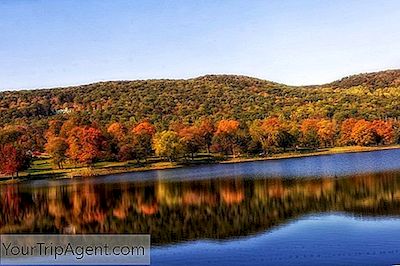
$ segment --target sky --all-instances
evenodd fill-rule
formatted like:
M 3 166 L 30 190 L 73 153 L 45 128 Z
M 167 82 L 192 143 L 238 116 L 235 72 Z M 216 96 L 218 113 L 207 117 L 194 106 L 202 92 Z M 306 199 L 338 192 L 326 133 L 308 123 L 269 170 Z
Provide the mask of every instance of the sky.
M 315 0 L 261 0 L 83 0 L 0 0 L 0 90 L 65 86 L 109 80 L 124 80 L 162 78 L 189 78 L 209 74 L 241 74 L 293 85 L 323 84 L 351 74 L 389 69 L 400 68 L 400 0 L 337 0 L 333 1 Z

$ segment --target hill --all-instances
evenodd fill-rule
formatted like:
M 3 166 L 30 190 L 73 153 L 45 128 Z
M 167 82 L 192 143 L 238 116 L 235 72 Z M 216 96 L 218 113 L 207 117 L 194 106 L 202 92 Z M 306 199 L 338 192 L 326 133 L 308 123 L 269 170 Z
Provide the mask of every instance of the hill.
M 340 120 L 350 117 L 371 119 L 380 118 L 396 118 L 400 116 L 400 69 L 355 75 L 328 84 L 303 87 L 290 86 L 250 77 L 233 75 L 209 75 L 186 80 L 145 80 L 100 82 L 86 85 L 62 88 L 0 92 L 0 126 L 18 123 L 36 124 L 47 123 L 48 119 L 76 114 L 85 119 L 108 125 L 110 121 L 135 122 L 147 119 L 160 128 L 166 128 L 171 121 L 190 122 L 205 116 L 215 119 L 230 118 L 237 119 L 244 122 L 275 115 L 294 120 L 310 117 L 325 117 Z
M 400 87 L 400 70 L 389 70 L 385 71 L 375 72 L 355 75 L 349 76 L 336 81 L 327 85 L 337 88 L 348 88 L 356 86 L 364 86 L 372 88 Z

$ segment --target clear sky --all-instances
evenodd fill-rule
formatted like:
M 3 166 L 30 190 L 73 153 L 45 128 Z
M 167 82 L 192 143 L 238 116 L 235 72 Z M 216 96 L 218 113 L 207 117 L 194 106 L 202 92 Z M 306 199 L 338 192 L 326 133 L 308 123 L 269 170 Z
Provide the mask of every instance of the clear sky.
M 400 68 L 400 0 L 337 0 L 333 1 L 315 0 L 272 1 L 240 0 L 103 0 L 0 0 L 0 90 L 22 88 L 35 88 L 72 85 L 104 80 L 163 78 L 189 78 L 211 73 L 242 74 L 294 85 L 313 84 L 328 82 L 349 74 L 394 68 Z

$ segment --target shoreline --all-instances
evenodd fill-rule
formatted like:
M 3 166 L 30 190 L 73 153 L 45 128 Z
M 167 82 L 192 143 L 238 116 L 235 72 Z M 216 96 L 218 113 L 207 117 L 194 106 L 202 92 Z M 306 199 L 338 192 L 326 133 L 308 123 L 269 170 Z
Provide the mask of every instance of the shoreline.
M 93 178 L 103 176 L 129 173 L 142 172 L 183 168 L 209 164 L 229 164 L 261 161 L 276 160 L 281 160 L 297 158 L 350 153 L 355 153 L 381 151 L 385 150 L 400 149 L 400 145 L 392 145 L 390 146 L 378 146 L 372 147 L 352 146 L 328 148 L 309 152 L 302 153 L 298 151 L 276 154 L 266 157 L 257 157 L 247 158 L 243 157 L 235 158 L 231 158 L 221 161 L 206 161 L 183 163 L 179 163 L 163 162 L 158 164 L 136 167 L 130 167 L 128 162 L 114 163 L 117 166 L 107 166 L 95 168 L 83 167 L 77 168 L 52 170 L 48 172 L 32 174 L 24 174 L 17 178 L 11 179 L 8 177 L 0 177 L 0 185 L 5 184 L 15 184 L 37 180 L 56 180 L 80 178 Z M 2 178 L 7 178 L 6 180 L 2 180 Z M 117 167 L 114 169 L 111 167 Z
M 350 153 L 355 153 L 370 152 L 388 150 L 396 149 L 400 149 L 400 145 L 393 145 L 389 146 L 382 146 L 370 147 L 354 146 L 338 147 L 322 149 L 317 150 L 317 151 L 301 153 L 297 152 L 290 153 L 276 154 L 269 157 L 240 158 L 234 158 L 219 162 L 219 163 L 223 164 L 236 163 L 241 163 L 259 161 L 276 160 L 280 160 L 298 158 L 318 156 L 328 155 L 332 155 Z

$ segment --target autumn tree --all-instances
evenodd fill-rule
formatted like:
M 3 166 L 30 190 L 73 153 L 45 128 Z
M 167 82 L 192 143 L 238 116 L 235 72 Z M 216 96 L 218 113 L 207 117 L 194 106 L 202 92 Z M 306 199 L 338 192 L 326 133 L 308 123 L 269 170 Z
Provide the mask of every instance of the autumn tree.
M 59 135 L 58 135 L 59 137 L 68 138 L 70 132 L 72 132 L 74 128 L 78 126 L 79 124 L 76 117 L 70 117 L 70 118 L 64 122 L 60 129 Z
M 318 122 L 317 127 L 318 125 L 318 130 L 317 132 L 319 140 L 319 143 L 323 144 L 325 147 L 332 146 L 330 147 L 334 146 L 335 139 L 336 135 L 336 122 L 331 120 L 323 119 Z
M 4 174 L 14 176 L 15 173 L 18 178 L 18 173 L 21 171 L 29 168 L 31 160 L 31 156 L 26 150 L 16 147 L 12 144 L 9 143 L 4 145 L 0 145 L 0 172 Z
M 73 161 L 87 164 L 91 164 L 97 160 L 101 158 L 101 153 L 103 145 L 103 136 L 100 130 L 96 128 L 88 127 L 75 127 L 69 134 L 67 141 L 69 147 L 67 153 Z
M 375 130 L 372 125 L 372 123 L 363 119 L 357 121 L 354 126 L 351 134 L 351 138 L 354 142 L 355 144 L 364 146 L 368 146 L 374 144 L 376 144 L 377 140 L 377 135 Z
M 153 148 L 158 156 L 165 157 L 166 157 L 171 161 L 173 161 L 177 159 L 183 152 L 183 146 L 182 141 L 178 134 L 176 132 L 172 131 L 161 131 L 163 132 L 156 133 L 153 140 Z
M 54 137 L 50 138 L 45 146 L 45 148 L 47 152 L 51 157 L 54 164 L 56 164 L 61 170 L 63 167 L 63 165 L 67 158 L 68 143 L 67 142 L 64 138 L 58 137 Z
M 12 144 L 20 149 L 31 150 L 33 144 L 32 141 L 31 137 L 29 135 L 28 128 L 25 126 L 18 125 L 16 126 L 7 126 L 0 130 L 0 145 L 3 144 L 11 143 Z
M 26 126 L 7 126 L 0 130 L 0 172 L 6 174 L 12 175 L 17 174 L 21 171 L 29 168 L 31 160 L 31 156 L 32 152 L 31 150 L 33 143 Z
M 390 121 L 374 120 L 371 125 L 374 130 L 376 134 L 377 140 L 377 144 L 385 144 L 385 145 L 394 143 L 394 127 L 392 122 Z
M 258 140 L 261 144 L 265 152 L 269 153 L 278 151 L 278 149 L 283 148 L 284 150 L 294 144 L 294 137 L 290 134 L 287 126 L 279 119 L 275 117 L 271 117 L 261 121 L 259 120 L 254 121 L 250 126 L 249 130 L 250 134 L 254 140 Z
M 315 148 L 319 147 L 319 138 L 318 134 L 319 126 L 318 127 L 319 120 L 317 119 L 306 119 L 302 121 L 300 128 L 302 135 L 302 141 L 304 145 L 310 147 Z
M 239 122 L 235 120 L 221 120 L 217 125 L 217 129 L 214 136 L 214 142 L 218 149 L 223 151 L 226 153 L 231 152 L 231 153 L 235 158 L 236 154 L 236 149 L 238 145 Z
M 156 132 L 156 130 L 154 126 L 149 122 L 148 121 L 144 121 L 135 126 L 132 130 L 133 136 L 133 140 L 138 156 L 139 156 L 145 159 L 153 153 L 152 144 L 152 139 Z
M 50 120 L 48 124 L 48 128 L 45 134 L 46 139 L 48 140 L 55 137 L 59 137 L 60 135 L 63 124 L 64 124 L 63 121 L 59 120 Z
M 197 127 L 198 135 L 199 139 L 203 146 L 205 146 L 208 153 L 210 153 L 210 146 L 212 145 L 212 141 L 215 130 L 214 125 L 211 120 L 207 118 L 203 118 L 198 124 Z
M 177 132 L 180 138 L 184 148 L 185 152 L 191 154 L 192 160 L 194 157 L 194 153 L 197 153 L 202 145 L 198 128 L 195 126 L 187 126 L 182 128 L 179 132 Z
M 119 147 L 118 156 L 118 160 L 121 161 L 135 160 L 140 161 L 141 157 L 141 155 L 137 148 L 137 147 L 141 145 L 137 143 L 137 139 L 133 138 L 128 138 L 128 140 Z
M 127 132 L 127 131 L 124 125 L 118 122 L 114 122 L 107 128 L 107 132 L 114 138 L 119 142 L 122 142 L 126 136 Z
M 352 132 L 354 127 L 357 122 L 357 119 L 351 118 L 347 118 L 349 119 L 344 120 L 341 125 L 340 128 L 340 136 L 339 143 L 342 145 L 351 145 L 355 144 L 352 137 Z

